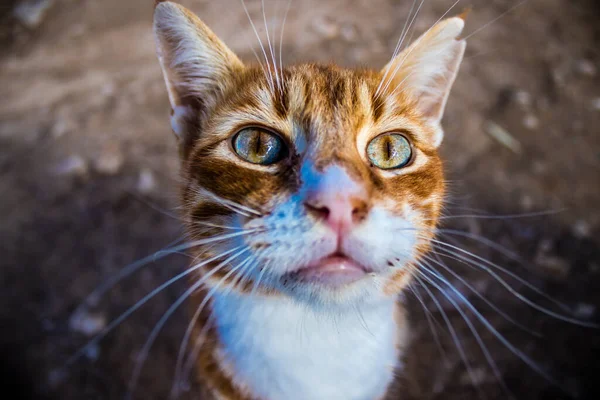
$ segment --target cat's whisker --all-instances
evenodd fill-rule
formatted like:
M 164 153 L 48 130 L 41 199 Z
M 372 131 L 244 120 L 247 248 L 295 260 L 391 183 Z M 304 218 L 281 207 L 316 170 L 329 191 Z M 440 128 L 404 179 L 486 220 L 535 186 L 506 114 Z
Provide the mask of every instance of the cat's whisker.
M 530 218 L 542 216 L 546 216 L 553 215 L 560 213 L 564 211 L 563 209 L 559 210 L 552 210 L 535 212 L 525 213 L 510 214 L 498 215 L 466 214 L 448 215 L 444 215 L 437 218 L 437 220 L 453 219 L 460 218 L 485 219 L 495 219 L 502 220 L 507 219 Z M 431 221 L 431 219 L 424 219 L 424 221 Z
M 267 271 L 268 267 L 267 265 L 262 265 L 264 266 L 260 267 L 260 272 L 258 277 L 253 286 L 251 293 L 252 296 L 254 296 L 258 287 L 259 287 L 261 281 L 264 276 L 265 272 Z
M 182 340 L 178 353 L 175 370 L 174 383 L 173 388 L 175 388 L 181 377 L 181 370 L 188 343 L 194 327 L 206 305 L 223 283 L 233 274 L 240 269 L 241 269 L 251 260 L 251 256 L 247 256 L 239 265 L 233 268 L 218 281 L 210 290 L 204 298 L 201 304 L 197 308 L 189 323 Z
M 414 8 L 417 3 L 417 0 L 413 0 L 410 10 L 404 24 L 399 38 L 390 60 L 393 60 L 397 56 L 400 49 L 405 36 L 405 32 L 412 15 Z M 385 69 L 384 73 L 375 92 L 375 97 L 377 97 L 382 85 L 385 81 L 389 72 L 391 66 L 392 65 L 388 64 Z
M 568 390 L 564 386 L 559 384 L 553 377 L 544 370 L 528 356 L 517 348 L 500 333 L 466 298 L 463 294 L 459 291 L 450 283 L 438 274 L 423 266 L 421 266 L 422 270 L 434 277 L 447 286 L 491 333 L 510 351 L 527 365 L 535 372 L 545 379 L 545 380 L 568 393 Z M 444 294 L 451 303 L 456 304 L 455 300 L 450 296 L 436 283 L 431 278 L 427 277 L 421 272 L 421 276 L 425 278 L 430 283 Z M 502 380 L 500 379 L 501 384 L 507 390 Z
M 193 367 L 194 363 L 197 358 L 203 344 L 203 341 L 199 341 L 197 340 L 181 371 L 180 382 L 187 380 Z M 249 274 L 259 261 L 255 260 L 254 262 L 247 265 L 234 279 L 233 283 L 225 289 L 224 294 L 226 296 L 232 291 L 238 288 L 238 286 L 242 287 L 249 276 Z M 210 325 L 207 320 L 206 326 L 202 328 L 200 337 L 206 337 Z M 214 296 L 215 291 L 210 297 Z
M 507 10 L 495 18 L 491 21 L 485 24 L 471 33 L 464 37 L 463 40 L 467 40 L 468 39 L 479 32 L 488 27 L 511 12 L 518 8 L 527 2 L 529 1 L 527 0 L 523 0 L 518 3 Z
M 466 355 L 465 350 L 452 323 L 437 298 L 423 281 L 419 275 L 423 274 L 418 274 L 413 276 L 416 281 L 422 286 L 434 303 L 437 309 L 440 313 L 449 331 L 461 359 L 464 364 L 470 379 L 474 387 L 477 389 L 479 397 L 485 398 L 475 376 L 471 363 Z
M 528 303 L 532 300 L 526 299 L 495 273 L 489 267 L 496 269 L 509 276 L 563 310 L 568 313 L 572 312 L 571 308 L 547 294 L 543 291 L 523 278 L 508 269 L 464 249 L 425 235 L 419 235 L 421 239 L 446 247 L 437 249 L 458 257 L 466 262 L 473 262 L 481 269 L 487 272 L 504 286 L 507 290 L 518 298 Z M 600 328 L 600 325 L 595 324 L 579 320 L 565 316 L 558 318 L 578 325 L 595 328 Z M 443 232 L 443 230 L 430 230 L 419 228 L 404 228 L 400 230 L 424 231 L 430 233 L 434 233 L 439 231 Z M 499 251 L 503 249 L 504 253 L 511 254 L 511 252 L 494 243 L 490 247 Z M 476 235 L 469 234 L 468 237 L 465 232 L 458 231 L 457 232 L 464 233 L 466 237 L 476 240 L 481 238 Z M 536 304 L 536 308 L 541 307 L 545 313 L 549 312 L 554 314 L 559 315 Z M 512 254 L 517 262 L 524 263 L 518 256 Z M 480 261 L 481 262 L 473 261 L 472 258 Z M 486 241 L 490 240 L 482 238 Z
M 408 50 L 400 62 L 397 63 L 391 76 L 395 76 L 396 74 L 404 64 L 405 62 L 415 49 L 418 48 L 418 43 L 425 38 L 428 33 L 441 21 L 445 18 L 448 14 L 461 0 L 456 0 L 440 18 L 421 36 L 413 43 L 412 48 Z M 426 62 L 427 58 L 431 57 L 434 58 L 438 56 L 444 51 L 440 51 L 424 58 L 422 62 Z M 389 86 L 392 82 L 392 79 L 388 79 L 388 81 L 384 87 L 382 91 L 384 93 L 388 90 Z M 394 95 L 401 84 L 398 84 L 395 88 L 390 95 Z M 412 24 L 417 15 L 419 10 L 417 10 L 415 17 L 411 23 Z M 402 84 L 406 78 L 401 82 Z M 410 26 L 407 32 L 410 30 Z
M 263 216 L 260 212 L 250 207 L 243 205 L 231 200 L 223 198 L 217 195 L 206 189 L 202 188 L 203 189 L 198 188 L 195 192 L 200 196 L 207 197 L 218 204 L 223 206 L 237 213 L 250 218 L 250 214 L 253 214 L 257 216 Z
M 410 284 L 408 284 L 407 289 L 410 291 L 420 304 L 427 321 L 430 331 L 431 332 L 439 352 L 443 359 L 446 367 L 450 367 L 450 363 L 445 350 L 444 350 L 435 325 L 440 326 L 439 322 L 435 318 L 427 307 L 424 301 L 421 296 L 415 288 Z
M 292 0 L 288 0 L 287 5 L 282 22 L 281 27 L 280 33 L 279 48 L 279 63 L 280 67 L 282 70 L 282 81 L 283 79 L 283 61 L 282 51 L 284 32 L 286 22 L 289 11 L 291 7 Z
M 520 293 L 511 286 L 497 274 L 484 264 L 474 261 L 456 252 L 445 249 L 440 249 L 441 252 L 446 252 L 467 262 L 471 262 L 488 273 L 509 292 L 518 299 L 529 306 L 542 313 L 562 321 L 589 328 L 600 329 L 600 325 L 592 322 L 584 321 L 554 312 L 536 303 Z M 521 278 L 518 278 L 521 283 L 526 284 L 537 293 L 556 304 L 561 304 L 543 292 Z M 503 268 L 498 266 L 494 267 Z
M 531 330 L 531 329 L 520 323 L 511 317 L 495 305 L 457 273 L 450 268 L 438 258 L 439 254 L 434 252 L 436 259 L 425 255 L 424 258 L 440 266 L 450 273 L 453 277 L 470 290 L 474 294 L 497 313 L 509 322 L 513 324 L 520 329 L 534 336 L 539 337 L 543 337 L 539 332 Z
M 91 348 L 97 344 L 101 340 L 123 322 L 131 315 L 145 304 L 151 299 L 168 287 L 183 278 L 200 269 L 207 264 L 232 253 L 240 249 L 243 246 L 239 246 L 207 259 L 189 268 L 165 282 L 145 296 L 115 319 L 109 324 L 99 333 L 76 352 L 65 362 L 65 368 L 71 365 L 82 356 Z M 242 251 L 246 251 L 244 248 Z
M 445 246 L 441 249 L 437 249 L 458 257 L 462 260 L 475 262 L 480 268 L 493 273 L 486 265 L 496 269 L 506 274 L 536 293 L 557 306 L 566 312 L 571 312 L 571 308 L 565 304 L 553 298 L 529 282 L 513 272 L 480 256 L 454 245 L 445 242 L 438 239 L 431 239 L 432 242 L 440 246 Z M 476 235 L 466 236 L 475 240 Z M 517 255 L 513 260 L 520 262 L 520 260 Z M 480 261 L 479 263 L 470 259 L 473 258 Z M 517 293 L 514 289 L 511 292 Z
M 190 223 L 193 225 L 198 225 L 216 228 L 239 231 L 246 231 L 248 232 L 253 230 L 248 230 L 242 227 L 240 227 L 225 225 L 211 223 L 204 221 L 195 220 Z
M 158 335 L 167 321 L 180 305 L 185 301 L 196 291 L 213 275 L 249 249 L 245 248 L 240 251 L 233 254 L 206 273 L 199 279 L 180 296 L 163 315 L 152 330 L 141 351 L 136 362 L 130 383 L 127 399 L 131 399 L 141 373 L 142 368 L 145 362 L 151 348 Z M 233 272 L 237 267 L 232 269 Z
M 267 22 L 265 7 L 264 0 L 261 0 L 261 6 L 264 24 L 267 40 L 268 47 L 272 62 L 273 62 L 273 67 L 275 76 L 275 80 L 280 91 L 282 90 L 280 81 L 279 76 L 278 68 L 272 44 L 270 38 L 269 28 Z
M 453 292 L 461 296 L 463 302 L 484 325 L 489 326 L 488 329 L 494 329 L 492 325 L 486 320 L 470 302 L 443 277 L 428 264 L 419 263 L 420 269 L 418 272 L 421 276 L 424 279 L 436 288 L 452 305 L 459 313 L 467 325 L 474 337 L 494 375 L 505 392 L 510 398 L 514 400 L 514 396 L 505 383 L 501 373 L 489 350 L 471 320 L 457 302 L 439 285 L 430 277 L 423 273 L 423 271 L 447 286 Z M 502 335 L 498 333 L 501 338 L 510 344 Z M 516 351 L 526 357 L 522 352 L 515 348 Z M 538 365 L 532 362 L 536 366 Z
M 160 214 L 181 222 L 186 223 L 193 222 L 189 220 L 182 218 L 178 215 L 163 209 L 159 206 L 149 201 L 141 196 L 130 190 L 126 190 L 132 197 L 141 203 Z
M 87 307 L 94 305 L 110 290 L 116 285 L 124 279 L 133 274 L 143 267 L 158 260 L 170 255 L 179 254 L 183 251 L 202 245 L 224 241 L 236 237 L 250 234 L 259 231 L 259 229 L 247 229 L 236 233 L 220 235 L 183 244 L 173 247 L 169 247 L 184 240 L 180 238 L 170 244 L 165 248 L 130 264 L 121 269 L 118 273 L 112 276 L 86 296 L 79 306 L 75 310 L 72 315 L 78 315 Z
M 404 36 L 400 37 L 402 42 L 412 27 L 425 1 L 426 0 L 421 0 L 420 4 L 411 20 L 410 20 L 408 27 L 404 33 Z M 385 91 L 389 86 L 389 85 L 393 79 L 392 79 L 399 69 L 399 67 L 394 65 L 394 67 L 393 72 L 389 75 L 389 79 L 381 90 L 377 89 L 376 96 L 380 93 Z M 390 70 L 386 70 L 387 73 Z
M 254 32 L 257 38 L 265 60 L 266 64 L 266 70 L 269 76 L 266 76 L 271 91 L 273 94 L 275 90 L 271 68 L 268 56 L 262 42 L 261 38 L 251 17 L 248 9 L 246 5 L 244 0 L 240 0 L 242 6 L 250 24 L 252 29 Z

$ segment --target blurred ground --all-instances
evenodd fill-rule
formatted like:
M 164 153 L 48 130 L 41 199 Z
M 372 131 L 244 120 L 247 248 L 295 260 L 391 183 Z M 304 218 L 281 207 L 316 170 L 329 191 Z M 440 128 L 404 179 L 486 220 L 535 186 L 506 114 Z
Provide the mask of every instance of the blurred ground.
M 182 291 L 183 283 L 165 291 L 94 348 L 65 375 L 58 372 L 64 361 L 89 339 L 88 335 L 187 265 L 185 257 L 175 256 L 154 262 L 116 288 L 79 325 L 70 319 L 74 310 L 94 287 L 129 263 L 166 246 L 181 235 L 180 222 L 167 214 L 175 210 L 177 165 L 175 144 L 168 124 L 168 104 L 151 37 L 152 0 L 4 1 L 0 6 L 0 370 L 0 377 L 21 393 L 11 398 L 86 399 L 118 399 L 125 394 L 136 354 L 159 317 Z M 529 265 L 528 269 L 471 240 L 462 245 L 526 278 L 553 297 L 567 304 L 578 318 L 600 322 L 600 210 L 600 7 L 595 0 L 532 0 L 470 37 L 467 55 L 448 106 L 443 150 L 452 184 L 451 214 L 474 214 L 468 207 L 498 215 L 547 210 L 565 210 L 548 216 L 494 220 L 469 217 L 448 219 L 445 226 L 481 235 L 518 253 Z M 335 61 L 344 65 L 383 66 L 392 52 L 411 4 L 410 0 L 293 0 L 284 36 L 284 60 Z M 566 388 L 578 392 L 581 399 L 594 399 L 600 368 L 600 331 L 565 323 L 530 308 L 487 275 L 456 264 L 455 269 L 508 315 L 544 335 L 539 339 L 520 330 L 471 294 L 469 298 L 503 335 Z M 414 341 L 407 359 L 407 376 L 400 390 L 408 399 L 480 399 L 448 331 L 437 327 L 446 357 L 440 354 L 418 301 L 407 295 L 414 326 Z M 507 386 L 518 399 L 568 399 L 568 395 L 538 376 L 477 322 L 476 327 Z M 186 323 L 185 311 L 175 315 L 152 350 L 136 394 L 139 399 L 166 399 L 171 383 L 175 357 Z M 239 1 L 181 0 L 200 15 L 244 60 L 254 59 L 249 47 L 256 44 Z M 438 295 L 467 353 L 475 380 L 487 399 L 508 399 L 460 314 Z M 465 0 L 456 10 L 473 4 L 466 31 L 473 32 L 515 5 L 517 1 Z M 448 0 L 430 0 L 425 3 L 413 31 L 422 33 L 453 4 Z M 268 0 L 269 16 L 282 15 L 286 4 Z M 442 326 L 445 321 L 431 299 L 424 301 Z M 258 21 L 261 2 L 248 0 L 252 16 Z M 39 15 L 22 4 L 48 5 Z M 510 284 L 527 295 L 533 294 L 513 279 Z M 470 290 L 454 278 L 453 282 L 466 295 Z

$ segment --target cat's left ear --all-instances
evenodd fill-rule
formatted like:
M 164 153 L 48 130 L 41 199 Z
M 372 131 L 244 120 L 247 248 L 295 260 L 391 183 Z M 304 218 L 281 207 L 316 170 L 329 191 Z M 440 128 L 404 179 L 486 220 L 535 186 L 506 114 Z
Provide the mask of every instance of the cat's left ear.
M 240 60 L 195 14 L 178 4 L 168 1 L 157 2 L 154 15 L 154 31 L 158 56 L 165 80 L 172 109 L 171 123 L 173 130 L 179 139 L 184 152 L 199 134 L 200 121 L 217 101 L 226 89 L 233 76 L 244 68 Z
M 390 61 L 382 71 L 390 82 L 388 88 L 393 91 L 397 87 L 415 101 L 419 112 L 435 132 L 431 142 L 435 147 L 439 146 L 443 138 L 443 131 L 441 123 L 446 102 L 460 66 L 466 46 L 466 41 L 458 38 L 464 27 L 466 13 L 460 16 L 446 19 L 436 24 L 407 48 Z

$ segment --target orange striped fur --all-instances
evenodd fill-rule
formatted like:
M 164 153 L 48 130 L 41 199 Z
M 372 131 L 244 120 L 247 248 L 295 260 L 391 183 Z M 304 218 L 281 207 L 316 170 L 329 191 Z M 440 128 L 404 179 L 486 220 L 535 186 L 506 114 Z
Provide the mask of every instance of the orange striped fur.
M 193 313 L 204 301 L 206 305 L 196 322 L 195 333 L 205 332 L 196 365 L 197 376 L 220 399 L 255 399 L 262 398 L 254 382 L 242 377 L 217 328 L 209 324 L 211 316 L 218 324 L 221 316 L 215 311 L 214 299 L 207 299 L 210 290 L 223 296 L 234 293 L 250 300 L 254 297 L 307 301 L 307 307 L 343 309 L 344 304 L 369 303 L 370 298 L 393 299 L 405 288 L 419 259 L 428 252 L 440 212 L 445 188 L 442 162 L 437 152 L 443 133 L 440 123 L 449 91 L 457 72 L 466 44 L 458 38 L 464 24 L 461 17 L 450 18 L 437 24 L 380 71 L 342 68 L 335 65 L 303 64 L 285 67 L 245 65 L 191 12 L 173 2 L 156 2 L 155 33 L 158 51 L 173 112 L 171 122 L 180 144 L 182 182 L 181 197 L 190 242 L 238 232 L 242 229 L 256 229 L 260 234 L 239 235 L 227 240 L 196 246 L 191 250 L 195 260 L 200 261 L 240 246 L 247 252 L 213 271 L 224 259 L 218 259 L 198 269 L 190 283 L 207 280 L 190 301 Z M 389 257 L 370 269 L 371 284 L 360 289 L 286 289 L 287 280 L 286 259 L 310 250 L 302 247 L 300 238 L 284 243 L 290 249 L 282 250 L 282 244 L 268 235 L 271 223 L 281 208 L 303 193 L 307 178 L 303 169 L 307 165 L 319 175 L 334 165 L 340 169 L 366 193 L 362 214 L 356 221 L 357 227 L 379 209 L 413 228 L 391 232 L 388 236 L 418 233 L 405 258 Z M 273 165 L 252 164 L 239 158 L 232 147 L 232 138 L 245 127 L 259 127 L 277 135 L 290 153 Z M 399 133 L 411 143 L 412 159 L 405 167 L 391 170 L 376 168 L 365 151 L 369 143 L 380 134 Z M 396 327 L 397 339 L 393 344 L 400 356 L 406 345 L 407 328 L 404 307 L 397 302 L 389 318 Z M 320 227 L 321 222 L 302 210 L 301 224 Z M 245 277 L 234 269 L 248 256 L 257 263 L 248 262 Z M 292 230 L 291 223 L 279 229 Z

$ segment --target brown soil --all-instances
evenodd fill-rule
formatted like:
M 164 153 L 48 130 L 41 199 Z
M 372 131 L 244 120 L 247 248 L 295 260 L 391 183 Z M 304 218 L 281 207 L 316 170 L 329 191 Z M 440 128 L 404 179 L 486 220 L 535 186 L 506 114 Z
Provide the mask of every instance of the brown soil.
M 137 353 L 157 320 L 184 289 L 181 282 L 164 291 L 62 374 L 60 368 L 89 338 L 73 322 L 71 314 L 93 288 L 128 264 L 160 249 L 181 236 L 181 222 L 169 215 L 175 209 L 177 165 L 175 144 L 169 129 L 167 100 L 154 50 L 151 28 L 152 0 L 56 0 L 39 25 L 25 28 L 12 14 L 20 0 L 0 4 L 0 358 L 0 377 L 19 393 L 10 398 L 87 399 L 119 399 L 125 395 Z M 447 136 L 443 149 L 453 189 L 448 213 L 464 217 L 446 220 L 445 226 L 480 235 L 519 254 L 525 267 L 482 244 L 455 236 L 464 247 L 511 270 L 568 307 L 579 319 L 600 322 L 600 211 L 600 7 L 595 0 L 532 0 L 470 37 L 467 56 L 449 103 L 445 124 Z M 407 292 L 414 328 L 401 399 L 451 399 L 509 399 L 500 381 L 519 399 L 570 399 L 560 388 L 578 393 L 580 399 L 594 399 L 600 367 L 600 331 L 561 321 L 529 307 L 487 274 L 453 262 L 451 267 L 512 318 L 543 335 L 539 338 L 524 332 L 494 311 L 455 278 L 451 280 L 510 343 L 552 376 L 558 385 L 550 384 L 505 347 L 480 323 L 473 324 L 497 366 L 501 381 L 495 377 L 473 334 L 451 303 L 435 291 L 467 354 L 477 386 L 473 385 L 439 310 L 423 289 L 418 290 L 439 326 L 435 325 L 446 357 L 440 353 L 419 302 Z M 294 0 L 284 35 L 285 60 L 335 61 L 345 65 L 383 66 L 389 57 L 411 4 L 410 0 Z M 155 261 L 110 291 L 86 316 L 88 325 L 97 319 L 109 321 L 186 266 L 186 257 L 177 255 Z M 186 325 L 186 312 L 175 314 L 150 353 L 135 398 L 165 399 L 170 388 L 177 349 Z M 248 61 L 254 59 L 248 43 L 256 44 L 239 1 L 183 1 Z M 516 0 L 472 0 L 456 8 L 473 5 L 467 30 L 472 33 L 516 4 Z M 422 32 L 453 3 L 448 0 L 429 0 L 424 6 L 413 31 Z M 494 219 L 467 217 L 472 208 L 499 215 L 547 210 L 560 212 L 538 217 Z M 548 308 L 560 310 L 515 280 L 503 275 L 517 290 Z M 513 149 L 495 138 L 498 129 L 514 139 Z M 248 0 L 253 17 L 259 19 L 259 2 Z M 284 5 L 269 1 L 268 11 L 283 13 Z

